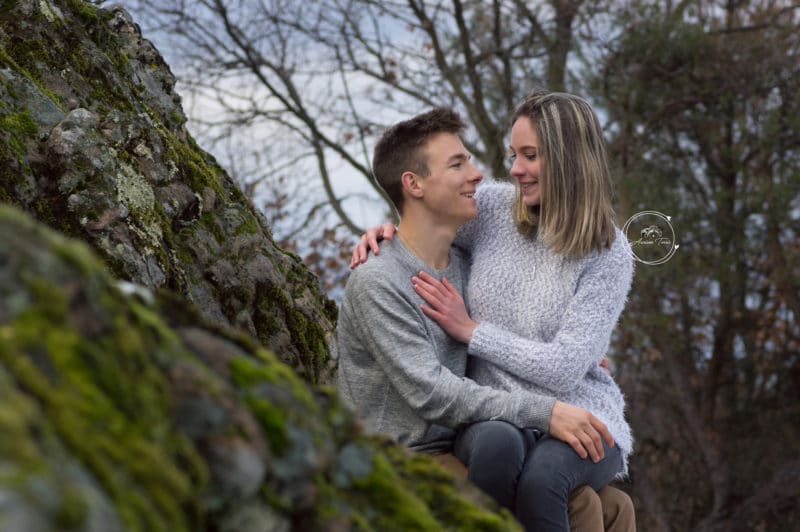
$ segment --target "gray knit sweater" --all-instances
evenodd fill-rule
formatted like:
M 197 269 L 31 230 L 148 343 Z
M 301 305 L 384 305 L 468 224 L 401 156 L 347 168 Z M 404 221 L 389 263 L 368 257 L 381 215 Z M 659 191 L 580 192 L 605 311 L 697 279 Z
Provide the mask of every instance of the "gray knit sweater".
M 616 383 L 598 364 L 608 350 L 611 335 L 626 301 L 633 275 L 633 261 L 625 235 L 619 229 L 611 248 L 579 259 L 570 259 L 554 253 L 534 236 L 522 236 L 513 223 L 512 208 L 515 194 L 513 184 L 487 183 L 478 189 L 477 197 L 479 215 L 459 231 L 455 244 L 472 254 L 470 275 L 466 294 L 472 318 L 479 323 L 468 346 L 470 358 L 468 374 L 478 383 L 510 391 L 523 390 L 554 396 L 559 400 L 588 410 L 605 423 L 622 451 L 625 462 L 632 449 L 632 435 L 624 416 L 624 399 Z
M 339 358 L 338 389 L 345 402 L 358 411 L 369 431 L 389 434 L 399 442 L 419 450 L 433 451 L 444 450 L 452 444 L 453 428 L 460 424 L 499 418 L 521 427 L 532 426 L 548 430 L 550 416 L 555 399 L 534 394 L 520 387 L 510 392 L 481 386 L 464 376 L 466 367 L 466 346 L 452 339 L 432 320 L 423 314 L 419 307 L 423 300 L 412 290 L 411 277 L 423 270 L 438 278 L 445 276 L 461 291 L 466 279 L 466 262 L 455 248 L 451 249 L 449 266 L 443 270 L 433 270 L 396 239 L 382 243 L 379 255 L 373 256 L 351 274 L 345 290 L 338 322 Z

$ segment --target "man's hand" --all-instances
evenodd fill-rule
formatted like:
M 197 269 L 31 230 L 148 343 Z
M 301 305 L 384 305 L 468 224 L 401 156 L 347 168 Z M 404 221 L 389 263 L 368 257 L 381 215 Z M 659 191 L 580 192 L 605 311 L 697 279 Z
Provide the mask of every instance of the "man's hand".
M 587 410 L 570 405 L 557 400 L 552 411 L 550 422 L 550 435 L 570 445 L 581 458 L 590 457 L 595 463 L 604 458 L 604 450 L 601 438 L 605 440 L 609 447 L 614 445 L 613 438 L 605 425 Z
M 362 236 L 359 243 L 355 246 L 351 254 L 350 270 L 366 262 L 369 250 L 376 255 L 380 252 L 378 242 L 381 240 L 391 240 L 396 232 L 395 226 L 389 222 L 373 227 L 369 228 Z

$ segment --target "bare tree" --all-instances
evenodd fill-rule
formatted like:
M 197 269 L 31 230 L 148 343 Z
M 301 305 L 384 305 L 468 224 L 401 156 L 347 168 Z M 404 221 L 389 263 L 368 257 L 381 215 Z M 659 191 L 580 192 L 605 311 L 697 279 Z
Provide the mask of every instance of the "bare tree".
M 369 148 L 387 123 L 433 106 L 450 105 L 463 112 L 472 126 L 467 139 L 468 149 L 498 177 L 506 175 L 503 142 L 509 110 L 530 88 L 546 86 L 562 90 L 567 83 L 567 57 L 573 46 L 573 27 L 589 27 L 588 19 L 581 19 L 582 0 L 563 0 L 534 3 L 519 1 L 424 1 L 324 0 L 302 3 L 285 0 L 200 0 L 195 2 L 132 0 L 129 5 L 146 14 L 153 31 L 165 32 L 179 53 L 181 79 L 191 94 L 214 102 L 218 111 L 214 117 L 194 116 L 195 122 L 219 134 L 220 127 L 268 124 L 271 139 L 292 140 L 296 147 L 277 151 L 284 158 L 278 164 L 296 160 L 292 179 L 308 180 L 310 172 L 321 181 L 325 201 L 343 226 L 357 234 L 360 230 L 333 184 L 338 174 L 358 175 L 377 198 L 387 199 L 371 174 Z

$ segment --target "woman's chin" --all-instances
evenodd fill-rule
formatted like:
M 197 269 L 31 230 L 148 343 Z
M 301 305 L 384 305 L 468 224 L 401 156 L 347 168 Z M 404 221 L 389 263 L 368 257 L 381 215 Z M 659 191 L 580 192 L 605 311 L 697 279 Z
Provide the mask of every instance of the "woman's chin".
M 534 195 L 523 195 L 522 199 L 524 204 L 529 207 L 535 207 L 540 205 L 540 199 L 538 194 Z

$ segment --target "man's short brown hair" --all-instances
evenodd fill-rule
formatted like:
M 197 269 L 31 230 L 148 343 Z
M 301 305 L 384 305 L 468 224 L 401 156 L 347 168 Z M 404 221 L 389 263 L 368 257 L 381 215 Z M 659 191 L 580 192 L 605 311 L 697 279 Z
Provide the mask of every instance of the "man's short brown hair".
M 373 155 L 373 173 L 377 181 L 397 208 L 398 212 L 402 213 L 403 201 L 401 175 L 408 170 L 420 176 L 429 176 L 428 158 L 424 148 L 429 138 L 440 133 L 458 134 L 465 128 L 465 124 L 456 112 L 448 108 L 435 108 L 427 112 L 418 115 L 408 120 L 397 123 L 386 130 L 375 147 Z

